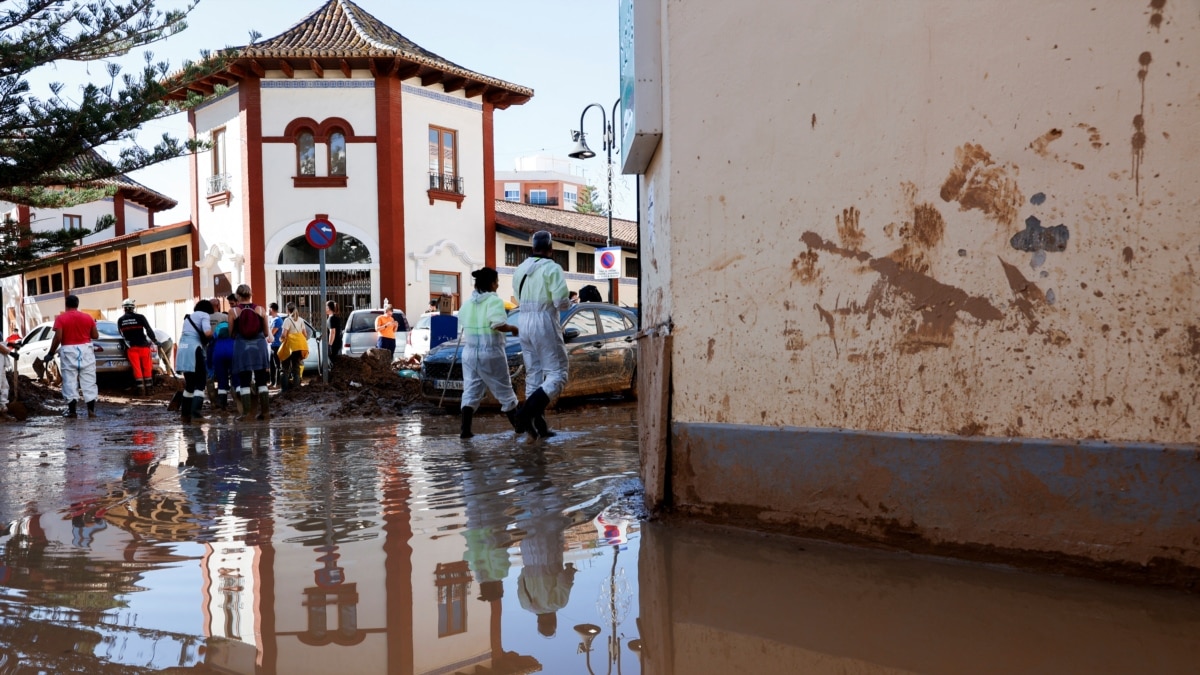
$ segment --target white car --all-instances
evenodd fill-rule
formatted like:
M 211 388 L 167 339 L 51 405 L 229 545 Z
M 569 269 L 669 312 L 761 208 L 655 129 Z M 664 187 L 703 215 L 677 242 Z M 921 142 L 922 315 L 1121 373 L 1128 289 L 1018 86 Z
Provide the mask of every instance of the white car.
M 98 320 L 97 325 L 99 339 L 91 341 L 96 355 L 96 374 L 115 373 L 132 373 L 132 368 L 125 354 L 124 341 L 115 322 L 106 320 Z M 22 339 L 19 348 L 18 372 L 32 379 L 38 378 L 33 366 L 35 361 L 41 359 L 48 353 L 54 334 L 52 322 L 46 322 L 37 326 Z M 153 349 L 151 353 L 152 366 L 156 372 L 162 372 L 158 353 Z M 170 346 L 171 338 L 163 332 L 156 329 L 155 334 L 161 343 Z

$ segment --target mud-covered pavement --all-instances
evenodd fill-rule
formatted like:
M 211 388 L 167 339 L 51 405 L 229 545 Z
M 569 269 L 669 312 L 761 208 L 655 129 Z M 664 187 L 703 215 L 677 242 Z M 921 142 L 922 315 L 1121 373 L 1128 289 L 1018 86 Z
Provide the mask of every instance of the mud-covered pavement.
M 620 673 L 689 674 L 840 672 L 885 673 L 1193 673 L 1200 660 L 1200 596 L 1019 572 L 1008 569 L 664 522 L 646 522 L 641 508 L 635 404 L 615 398 L 571 402 L 548 416 L 560 435 L 533 443 L 515 437 L 501 415 L 487 411 L 476 420 L 476 438 L 460 440 L 456 417 L 418 401 L 399 405 L 399 389 L 383 396 L 365 382 L 339 389 L 336 381 L 278 397 L 278 415 L 269 422 L 241 422 L 219 414 L 185 428 L 160 400 L 131 402 L 109 394 L 95 419 L 43 416 L 0 424 L 0 672 L 95 673 L 186 672 L 257 673 Z

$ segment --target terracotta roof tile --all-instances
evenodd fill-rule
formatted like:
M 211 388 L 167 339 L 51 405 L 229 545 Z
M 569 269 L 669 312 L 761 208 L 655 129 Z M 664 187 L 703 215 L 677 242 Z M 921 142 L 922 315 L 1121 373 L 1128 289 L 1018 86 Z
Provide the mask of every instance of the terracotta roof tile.
M 532 89 L 487 76 L 467 69 L 424 49 L 348 0 L 329 0 L 323 5 L 280 35 L 235 50 L 236 56 L 243 58 L 316 58 L 397 57 L 482 83 L 489 84 L 527 97 L 533 95 Z
M 539 230 L 548 230 L 552 235 L 595 245 L 604 245 L 607 239 L 608 217 L 587 214 L 545 206 L 531 205 L 503 200 L 496 200 L 496 224 L 531 234 Z M 613 218 L 613 244 L 627 248 L 636 248 L 638 240 L 637 222 Z

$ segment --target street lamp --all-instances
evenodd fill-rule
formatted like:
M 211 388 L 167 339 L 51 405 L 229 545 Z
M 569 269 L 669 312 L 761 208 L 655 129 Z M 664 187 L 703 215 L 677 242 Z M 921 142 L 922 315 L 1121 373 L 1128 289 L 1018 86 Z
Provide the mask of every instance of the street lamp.
M 589 109 L 594 107 L 600 110 L 602 116 L 603 134 L 603 149 L 606 153 L 607 165 L 607 210 L 608 230 L 606 242 L 606 247 L 612 247 L 613 221 L 613 182 L 612 153 L 615 142 L 614 128 L 620 99 L 613 103 L 611 116 L 606 116 L 606 109 L 601 104 L 593 103 L 585 107 L 581 115 L 579 130 L 572 132 L 572 139 L 576 144 L 574 149 L 568 156 L 575 159 L 590 159 L 597 154 L 587 146 L 583 130 L 585 117 Z M 617 278 L 609 279 L 608 300 L 611 304 L 615 299 Z

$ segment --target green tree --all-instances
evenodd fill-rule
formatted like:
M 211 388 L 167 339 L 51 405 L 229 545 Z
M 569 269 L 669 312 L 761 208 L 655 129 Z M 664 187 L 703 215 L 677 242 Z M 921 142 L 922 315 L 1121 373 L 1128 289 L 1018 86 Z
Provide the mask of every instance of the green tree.
M 599 198 L 597 187 L 586 185 L 579 188 L 577 198 L 575 209 L 578 212 L 593 215 L 603 215 L 607 213 L 604 209 L 602 204 L 597 202 Z
M 169 75 L 167 62 L 155 62 L 149 51 L 140 72 L 122 75 L 119 64 L 106 64 L 106 81 L 85 83 L 77 93 L 64 94 L 64 84 L 52 83 L 48 99 L 32 95 L 27 79 L 33 70 L 62 61 L 93 61 L 120 56 L 173 35 L 186 27 L 185 19 L 197 0 L 180 10 L 160 11 L 154 7 L 159 0 L 105 0 L 101 2 L 66 2 L 62 0 L 0 0 L 0 200 L 42 208 L 62 208 L 111 196 L 116 188 L 100 182 L 141 169 L 204 147 L 199 141 L 181 141 L 165 134 L 150 148 L 135 142 L 134 134 L 143 124 L 199 102 L 199 94 L 184 104 L 169 105 L 163 100 L 169 89 L 213 71 L 223 60 L 206 54 L 201 66 L 187 62 L 179 72 Z M 68 249 L 81 235 L 69 237 L 55 233 L 11 233 L 7 223 L 0 239 L 0 274 L 11 273 L 30 260 L 30 252 L 44 254 Z M 114 146 L 116 157 L 108 160 L 95 151 L 104 146 Z

